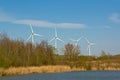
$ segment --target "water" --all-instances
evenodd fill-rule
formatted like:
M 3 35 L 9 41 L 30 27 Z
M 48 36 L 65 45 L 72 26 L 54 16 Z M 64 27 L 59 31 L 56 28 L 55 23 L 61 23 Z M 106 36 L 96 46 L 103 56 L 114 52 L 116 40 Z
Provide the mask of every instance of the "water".
M 72 72 L 58 73 L 53 73 L 39 74 L 30 74 L 26 75 L 14 76 L 1 77 L 0 80 L 120 80 L 120 71 L 88 71 L 84 72 Z

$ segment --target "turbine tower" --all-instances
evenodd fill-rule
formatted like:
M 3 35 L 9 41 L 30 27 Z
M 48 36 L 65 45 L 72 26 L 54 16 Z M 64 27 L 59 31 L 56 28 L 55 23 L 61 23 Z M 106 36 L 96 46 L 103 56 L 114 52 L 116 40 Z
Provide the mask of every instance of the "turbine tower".
M 55 47 L 57 50 L 57 41 L 65 42 L 58 37 L 56 27 L 55 28 L 55 35 L 50 41 L 50 42 L 54 40 L 55 42 Z
M 95 43 L 91 43 L 87 38 L 85 38 L 88 44 L 87 48 L 89 56 L 91 55 L 91 46 L 95 45 Z
M 43 36 L 36 33 L 34 33 L 33 29 L 31 24 L 30 23 L 31 33 L 29 37 L 28 37 L 27 41 L 31 39 L 30 38 L 32 39 L 32 44 L 34 44 L 34 36 L 42 37 Z

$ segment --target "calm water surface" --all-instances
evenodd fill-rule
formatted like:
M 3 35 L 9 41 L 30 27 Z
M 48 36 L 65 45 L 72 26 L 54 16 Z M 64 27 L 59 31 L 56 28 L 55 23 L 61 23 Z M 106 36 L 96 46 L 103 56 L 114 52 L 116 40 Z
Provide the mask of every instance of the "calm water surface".
M 53 73 L 39 74 L 32 74 L 17 76 L 13 76 L 1 77 L 0 80 L 120 80 L 120 71 L 89 71 L 85 72 L 72 72 L 58 73 Z

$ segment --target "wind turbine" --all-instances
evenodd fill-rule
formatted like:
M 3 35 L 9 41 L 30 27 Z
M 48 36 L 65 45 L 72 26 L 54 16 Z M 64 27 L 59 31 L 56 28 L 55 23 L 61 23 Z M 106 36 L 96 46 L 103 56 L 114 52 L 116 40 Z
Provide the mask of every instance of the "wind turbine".
M 79 41 L 83 38 L 83 36 L 77 39 L 78 40 L 70 39 L 75 42 L 75 46 L 78 46 Z
M 87 48 L 89 56 L 91 55 L 91 46 L 95 45 L 95 43 L 91 43 L 87 38 L 85 38 L 88 44 Z
M 75 42 L 73 49 L 73 51 L 77 52 L 76 51 L 76 48 L 78 48 L 79 41 L 81 40 L 83 36 L 77 39 L 78 40 L 70 39 Z
M 32 44 L 34 44 L 34 36 L 38 36 L 41 37 L 43 36 L 36 33 L 34 33 L 33 29 L 31 24 L 30 23 L 31 33 L 29 37 L 28 37 L 27 41 L 31 39 L 30 38 L 32 39 Z
M 56 27 L 55 28 L 55 35 L 50 41 L 50 42 L 54 40 L 55 42 L 55 47 L 57 50 L 57 41 L 65 42 L 58 37 Z

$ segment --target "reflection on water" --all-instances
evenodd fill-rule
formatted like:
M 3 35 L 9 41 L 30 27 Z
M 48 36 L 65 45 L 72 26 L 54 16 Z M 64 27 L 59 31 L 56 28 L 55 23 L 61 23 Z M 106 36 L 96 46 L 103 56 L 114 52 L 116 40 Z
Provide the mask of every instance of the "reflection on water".
M 39 74 L 32 74 L 17 76 L 13 76 L 1 77 L 0 80 L 120 80 L 120 76 L 118 75 L 120 75 L 120 71 L 87 71 L 85 72 L 72 72 L 58 73 L 53 73 Z

